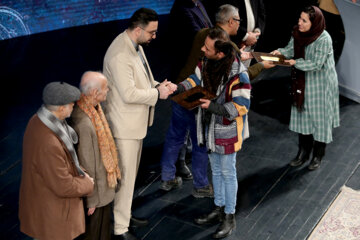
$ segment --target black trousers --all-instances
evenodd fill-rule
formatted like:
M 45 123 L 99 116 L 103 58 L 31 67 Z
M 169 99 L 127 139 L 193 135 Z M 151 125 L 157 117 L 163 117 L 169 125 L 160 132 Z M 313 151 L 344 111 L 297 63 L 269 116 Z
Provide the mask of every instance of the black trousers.
M 305 150 L 306 152 L 311 153 L 312 150 L 313 152 L 313 157 L 315 157 L 322 158 L 325 154 L 326 143 L 315 141 L 314 140 L 313 135 L 305 135 L 299 134 L 299 148 L 301 148 Z
M 108 204 L 108 205 L 98 208 L 97 207 L 95 211 L 92 215 L 88 216 L 87 213 L 88 209 L 86 207 L 85 209 L 85 216 L 86 214 L 85 220 L 86 224 L 85 233 L 79 236 L 76 240 L 110 240 L 111 238 L 111 216 L 112 212 L 111 203 Z

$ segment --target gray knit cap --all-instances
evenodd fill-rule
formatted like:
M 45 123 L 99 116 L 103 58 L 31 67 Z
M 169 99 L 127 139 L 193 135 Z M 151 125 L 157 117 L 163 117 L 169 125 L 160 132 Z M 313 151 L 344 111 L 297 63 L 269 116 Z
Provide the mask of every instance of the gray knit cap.
M 74 102 L 80 99 L 80 93 L 79 89 L 71 85 L 64 82 L 51 82 L 46 85 L 43 91 L 43 97 L 42 95 L 43 102 L 44 104 L 49 105 L 61 106 L 64 105 Z

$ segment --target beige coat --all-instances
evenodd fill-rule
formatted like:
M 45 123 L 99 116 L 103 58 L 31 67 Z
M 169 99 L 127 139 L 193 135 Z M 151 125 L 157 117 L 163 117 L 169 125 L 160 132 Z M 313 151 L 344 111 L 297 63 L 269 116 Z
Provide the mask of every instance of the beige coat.
M 19 208 L 20 230 L 24 233 L 34 238 L 41 240 L 68 240 L 73 239 L 85 231 L 85 220 L 82 197 L 92 192 L 93 188 L 93 184 L 89 179 L 79 176 L 70 154 L 61 140 L 45 125 L 40 120 L 37 115 L 34 115 L 29 122 L 24 135 L 23 146 L 22 172 L 19 201 Z
M 103 103 L 105 113 L 114 137 L 121 139 L 143 139 L 146 135 L 148 126 L 152 125 L 154 114 L 154 107 L 158 99 L 158 91 L 154 88 L 158 83 L 154 79 L 142 48 L 140 45 L 139 50 L 143 55 L 149 70 L 150 76 L 148 76 L 147 72 L 126 31 L 116 37 L 108 49 L 104 58 L 103 71 L 108 80 L 110 90 L 107 97 L 107 101 Z
M 73 112 L 71 116 L 71 125 L 75 130 L 79 137 L 79 142 L 77 145 L 77 152 L 80 164 L 94 180 L 94 190 L 91 195 L 86 197 L 86 204 L 87 208 L 94 207 L 101 207 L 106 205 L 113 201 L 115 194 L 115 189 L 108 188 L 107 177 L 107 173 L 103 163 L 101 159 L 96 132 L 94 127 L 89 117 L 76 105 Z

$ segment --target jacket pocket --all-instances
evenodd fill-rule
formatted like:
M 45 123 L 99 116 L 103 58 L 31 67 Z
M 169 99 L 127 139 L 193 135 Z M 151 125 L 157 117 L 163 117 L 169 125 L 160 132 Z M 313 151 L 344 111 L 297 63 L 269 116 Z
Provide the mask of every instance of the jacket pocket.
M 232 123 L 228 125 L 225 125 L 216 123 L 215 126 L 214 132 L 215 136 L 215 144 L 218 145 L 224 146 L 236 143 L 238 140 L 237 129 L 237 125 L 236 121 L 232 121 Z

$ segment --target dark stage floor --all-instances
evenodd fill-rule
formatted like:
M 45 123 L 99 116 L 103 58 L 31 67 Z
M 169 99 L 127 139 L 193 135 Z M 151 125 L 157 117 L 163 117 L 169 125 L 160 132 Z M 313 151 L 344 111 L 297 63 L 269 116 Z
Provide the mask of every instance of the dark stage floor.
M 334 142 L 328 145 L 325 158 L 319 170 L 309 172 L 306 167 L 292 168 L 287 165 L 297 150 L 297 136 L 288 130 L 287 120 L 289 113 L 285 95 L 281 95 L 279 85 L 286 86 L 284 78 L 276 79 L 271 76 L 286 76 L 287 69 L 279 69 L 266 72 L 260 76 L 253 85 L 253 106 L 249 114 L 250 138 L 244 142 L 243 149 L 239 152 L 237 165 L 239 186 L 236 217 L 237 229 L 229 239 L 259 240 L 272 239 L 306 239 L 336 196 L 343 185 L 360 190 L 360 126 L 357 119 L 360 114 L 360 105 L 342 97 L 341 102 L 341 127 L 334 130 Z M 156 123 L 149 130 L 145 143 L 133 207 L 134 215 L 149 218 L 150 225 L 135 230 L 135 235 L 142 239 L 161 239 L 184 240 L 211 239 L 211 234 L 217 226 L 201 227 L 194 224 L 193 217 L 211 210 L 213 199 L 196 199 L 191 195 L 192 181 L 184 182 L 183 187 L 167 193 L 158 189 L 160 178 L 159 164 L 162 142 L 169 119 L 169 101 L 163 101 L 157 106 Z M 18 127 L 2 138 L 1 151 L 1 162 L 2 171 L 0 177 L 1 184 L 0 195 L 0 229 L 5 239 L 29 239 L 19 232 L 19 224 L 17 218 L 17 203 L 21 164 L 21 145 L 22 131 L 28 119 L 18 118 L 14 112 L 7 123 Z M 36 103 L 30 106 L 13 110 L 16 112 L 34 111 L 37 107 Z M 18 159 L 9 165 L 8 159 Z
M 268 98 L 256 103 L 257 109 L 252 109 L 249 115 L 250 131 L 250 138 L 245 141 L 243 148 L 237 155 L 237 169 L 239 186 L 236 217 L 237 223 L 237 228 L 234 234 L 227 239 L 262 240 L 271 239 L 275 240 L 306 239 L 339 192 L 342 185 L 346 185 L 355 189 L 360 189 L 360 125 L 357 120 L 360 113 L 360 105 L 341 97 L 341 127 L 334 130 L 334 142 L 328 145 L 326 156 L 319 170 L 311 172 L 306 167 L 296 168 L 288 167 L 288 162 L 293 158 L 297 151 L 297 135 L 289 131 L 285 115 L 288 116 L 280 99 Z M 202 227 L 195 225 L 192 218 L 210 210 L 212 206 L 212 199 L 195 199 L 191 194 L 192 182 L 186 182 L 182 188 L 166 193 L 158 189 L 159 183 L 159 174 L 156 169 L 152 176 L 148 181 L 148 184 L 140 187 L 134 205 L 134 213 L 142 217 L 150 218 L 151 225 L 136 231 L 136 235 L 144 239 L 211 239 L 211 235 L 217 227 Z M 275 90 L 276 80 L 271 79 L 273 89 L 266 85 L 265 81 L 254 84 L 254 93 L 264 95 L 266 90 L 279 97 Z M 143 156 L 143 162 L 152 161 L 153 154 L 157 155 L 158 148 L 152 154 L 149 148 Z M 256 91 L 258 87 L 262 87 L 260 91 Z

